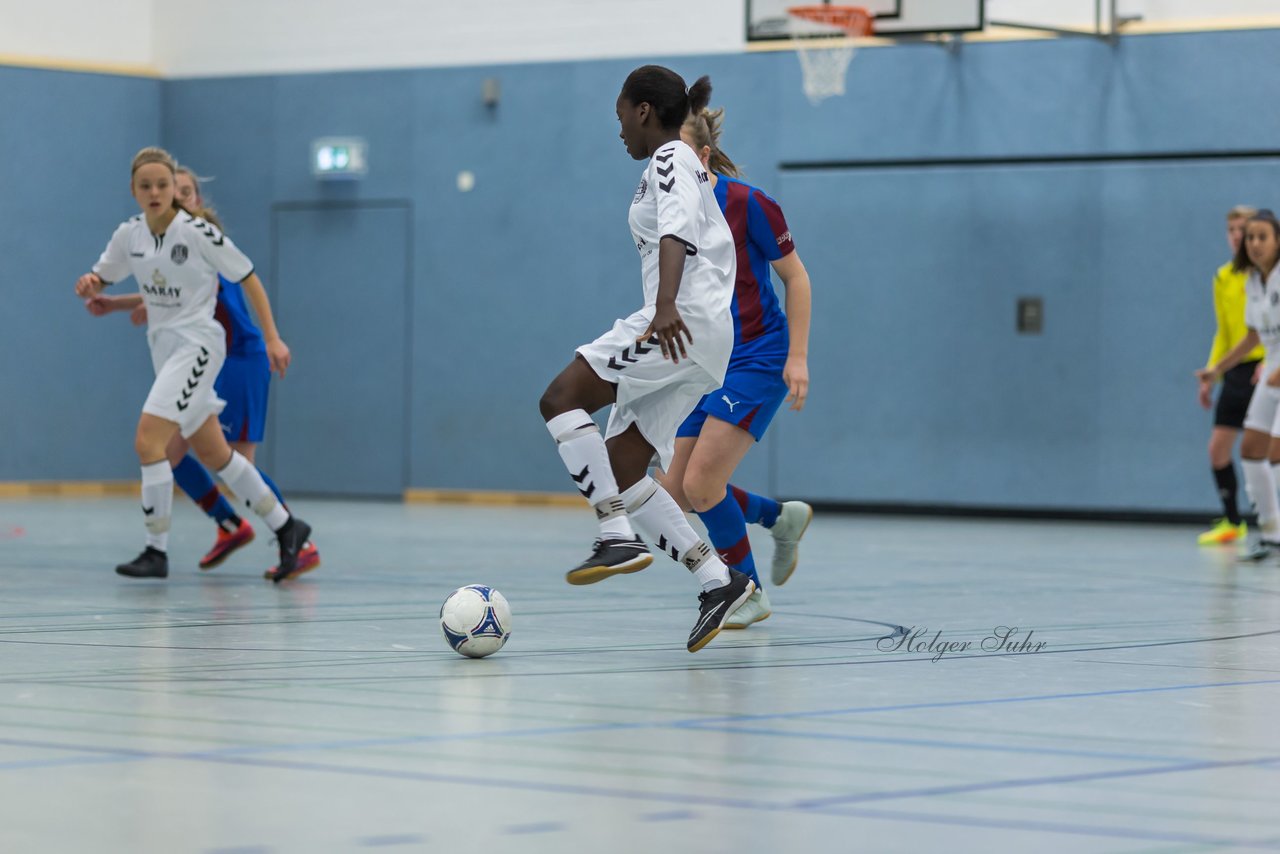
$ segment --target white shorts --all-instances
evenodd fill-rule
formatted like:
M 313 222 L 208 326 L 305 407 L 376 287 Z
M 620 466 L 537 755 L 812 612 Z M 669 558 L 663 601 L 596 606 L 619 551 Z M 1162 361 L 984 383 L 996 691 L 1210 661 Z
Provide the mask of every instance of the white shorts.
M 215 392 L 214 385 L 225 358 L 223 348 L 203 346 L 170 334 L 153 340 L 151 351 L 156 377 L 143 407 L 143 412 L 177 423 L 184 438 L 188 438 L 202 426 L 209 417 L 220 414 L 226 404 Z
M 637 338 L 648 329 L 651 319 L 648 313 L 642 311 L 617 321 L 609 332 L 576 350 L 602 379 L 617 385 L 617 395 L 605 432 L 606 439 L 621 434 L 633 424 L 660 456 L 662 468 L 669 469 L 674 453 L 674 441 L 677 429 L 704 395 L 716 389 L 719 384 L 714 376 L 691 359 L 683 358 L 677 364 L 663 356 L 655 337 L 637 345 Z
M 1264 368 L 1263 378 L 1255 388 L 1247 410 L 1243 426 L 1247 429 L 1262 432 L 1274 436 L 1280 435 L 1280 425 L 1276 425 L 1277 415 L 1280 410 L 1280 388 L 1268 385 L 1265 380 L 1269 372 Z

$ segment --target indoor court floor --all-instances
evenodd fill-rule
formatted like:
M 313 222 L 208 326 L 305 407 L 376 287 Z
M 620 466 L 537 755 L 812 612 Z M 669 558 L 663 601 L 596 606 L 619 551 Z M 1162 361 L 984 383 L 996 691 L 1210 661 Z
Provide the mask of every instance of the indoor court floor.
M 296 508 L 315 528 L 324 566 L 282 588 L 261 580 L 273 554 L 266 534 L 212 573 L 194 568 L 214 532 L 190 505 L 177 500 L 168 581 L 122 580 L 111 569 L 140 550 L 142 528 L 135 499 L 0 501 L 0 848 L 8 852 L 327 852 L 331 851 L 690 852 L 1176 852 L 1280 850 L 1280 565 L 1236 566 L 1227 551 L 1198 550 L 1195 527 L 817 515 L 803 543 L 799 571 L 785 587 L 770 590 L 774 615 L 744 632 L 725 632 L 694 656 L 683 646 L 696 612 L 696 587 L 686 571 L 660 556 L 646 572 L 576 589 L 562 580 L 593 539 L 592 515 L 583 509 L 301 501 Z M 458 585 L 481 582 L 501 589 L 514 609 L 512 640 L 493 658 L 468 661 L 447 648 L 436 621 L 440 601 Z M 754 538 L 767 575 L 768 535 Z

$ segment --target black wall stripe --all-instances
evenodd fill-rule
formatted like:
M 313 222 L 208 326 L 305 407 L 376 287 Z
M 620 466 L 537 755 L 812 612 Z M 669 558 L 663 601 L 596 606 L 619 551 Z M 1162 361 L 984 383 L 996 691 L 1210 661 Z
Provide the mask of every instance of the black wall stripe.
M 1201 151 L 1038 155 L 1012 156 L 898 158 L 892 159 L 861 159 L 818 161 L 787 161 L 779 164 L 779 170 L 792 172 L 826 170 L 869 170 L 903 168 L 966 168 L 1053 165 L 1145 163 L 1173 161 L 1242 161 L 1272 159 L 1280 159 L 1280 150 L 1249 150 L 1245 151 Z

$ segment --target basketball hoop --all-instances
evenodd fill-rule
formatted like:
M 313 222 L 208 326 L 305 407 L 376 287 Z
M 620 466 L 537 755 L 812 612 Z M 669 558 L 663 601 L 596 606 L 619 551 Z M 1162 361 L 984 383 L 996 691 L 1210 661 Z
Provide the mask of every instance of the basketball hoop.
M 873 32 L 873 16 L 862 7 L 827 5 L 793 6 L 788 9 L 788 30 L 796 48 L 802 66 L 804 91 L 810 102 L 816 105 L 826 98 L 844 94 L 846 71 L 856 49 L 846 40 L 868 36 Z

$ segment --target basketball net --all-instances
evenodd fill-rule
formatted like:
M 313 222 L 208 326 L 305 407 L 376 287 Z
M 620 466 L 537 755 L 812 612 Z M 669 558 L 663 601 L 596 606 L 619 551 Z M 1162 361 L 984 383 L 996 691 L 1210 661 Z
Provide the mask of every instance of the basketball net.
M 872 32 L 872 16 L 864 9 L 856 7 L 823 5 L 792 7 L 788 9 L 788 32 L 796 47 L 803 73 L 803 89 L 810 102 L 816 105 L 827 98 L 844 94 L 846 89 L 846 72 L 856 50 L 847 40 L 868 35 Z

